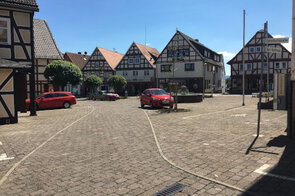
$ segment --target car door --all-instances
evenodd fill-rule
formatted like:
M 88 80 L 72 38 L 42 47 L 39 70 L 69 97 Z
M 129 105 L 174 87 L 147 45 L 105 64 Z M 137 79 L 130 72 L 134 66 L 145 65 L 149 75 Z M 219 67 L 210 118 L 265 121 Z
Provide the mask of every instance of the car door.
M 51 94 L 47 94 L 45 95 L 41 97 L 40 96 L 40 100 L 38 104 L 39 108 L 50 108 L 52 104 L 53 95 Z
M 143 95 L 144 99 L 144 104 L 150 104 L 150 97 L 151 95 L 149 90 L 146 90 L 144 93 L 144 97 Z

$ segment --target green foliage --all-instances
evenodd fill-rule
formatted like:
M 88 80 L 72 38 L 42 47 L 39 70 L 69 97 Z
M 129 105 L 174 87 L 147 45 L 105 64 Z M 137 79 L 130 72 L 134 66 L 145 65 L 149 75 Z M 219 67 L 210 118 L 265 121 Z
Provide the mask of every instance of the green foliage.
M 64 87 L 65 86 L 69 83 L 73 85 L 75 85 L 79 84 L 82 80 L 82 73 L 80 69 L 75 65 L 67 61 L 59 60 L 55 60 L 46 66 L 44 73 L 45 78 L 49 79 L 52 84 L 55 85 Z
M 114 75 L 110 77 L 109 77 L 107 81 L 108 85 L 112 86 L 115 90 L 117 92 L 121 92 L 123 90 L 123 86 L 124 88 L 127 84 L 127 83 L 126 79 L 122 76 L 118 75 Z
M 101 78 L 95 75 L 90 75 L 92 76 L 88 76 L 85 81 L 84 83 L 87 88 L 91 89 L 95 89 L 99 87 L 102 83 L 102 82 Z

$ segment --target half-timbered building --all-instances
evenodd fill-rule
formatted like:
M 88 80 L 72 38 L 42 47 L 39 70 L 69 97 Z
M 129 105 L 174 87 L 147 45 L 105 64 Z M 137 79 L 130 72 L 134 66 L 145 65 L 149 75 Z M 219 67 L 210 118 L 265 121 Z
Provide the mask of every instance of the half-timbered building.
M 156 66 L 155 61 L 159 55 L 158 49 L 153 48 L 137 43 L 133 42 L 124 56 L 116 68 L 116 74 L 121 75 L 126 78 L 127 82 L 128 95 L 137 95 L 146 89 L 151 87 L 155 87 L 155 72 Z
M 8 0 L 4 1 L 0 1 L 0 124 L 11 123 L 17 123 L 17 111 L 25 111 L 26 87 L 26 74 L 29 73 L 34 76 L 35 67 L 34 62 L 34 53 L 33 30 L 33 20 L 34 12 L 38 10 L 38 6 L 35 0 Z M 34 77 L 30 77 L 30 86 L 32 90 L 31 99 L 31 103 L 35 102 L 34 92 L 35 82 Z M 34 104 L 31 104 L 31 115 L 36 115 Z
M 95 75 L 100 77 L 102 79 L 103 83 L 101 87 L 102 90 L 108 90 L 107 79 L 111 76 L 115 74 L 115 68 L 124 55 L 115 51 L 111 51 L 97 46 L 86 63 L 82 70 L 84 79 L 85 81 L 87 77 L 91 75 Z
M 52 89 L 53 90 L 59 90 L 54 88 L 54 87 L 44 76 L 45 67 L 53 61 L 55 60 L 59 60 L 63 59 L 63 56 L 58 47 L 51 32 L 47 23 L 45 20 L 35 19 L 34 20 L 34 33 L 35 55 L 35 88 L 36 96 L 38 96 L 45 92 L 47 92 Z M 30 94 L 29 83 L 28 81 L 27 86 L 28 84 L 27 92 L 28 90 L 28 95 Z
M 245 93 L 259 92 L 259 85 L 261 70 L 263 71 L 263 91 L 267 91 L 267 72 L 269 72 L 269 84 L 273 83 L 274 73 L 283 73 L 285 74 L 290 73 L 291 59 L 291 54 L 283 45 L 279 44 L 272 44 L 268 45 L 269 47 L 280 48 L 282 52 L 278 53 L 264 53 L 264 62 L 262 66 L 261 59 L 261 52 L 262 48 L 261 39 L 265 31 L 260 30 L 251 38 L 245 46 L 244 55 L 245 64 L 243 67 L 242 48 L 228 63 L 231 67 L 231 93 L 242 93 L 242 86 L 243 68 L 245 72 Z M 268 38 L 272 38 L 272 35 L 268 34 L 265 36 Z
M 221 91 L 222 87 L 221 86 L 222 77 L 224 76 L 224 71 L 223 56 L 205 46 L 199 42 L 199 40 L 192 38 L 177 30 L 173 37 L 168 43 L 159 56 L 155 63 L 157 64 L 156 72 L 157 84 L 160 88 L 168 89 L 168 84 L 171 82 L 176 82 L 180 86 L 185 85 L 191 93 L 192 92 L 199 93 L 213 90 L 214 92 Z
M 66 52 L 65 52 L 64 56 L 64 60 L 72 63 L 79 67 L 82 72 L 82 70 L 83 68 L 88 60 L 89 60 L 90 56 L 86 54 L 88 53 L 86 52 L 85 51 L 83 55 L 81 52 L 76 53 Z M 73 94 L 77 96 L 81 96 L 82 95 L 84 91 L 83 90 L 83 86 L 79 84 L 80 85 L 73 86 L 68 90 L 72 92 L 72 94 Z

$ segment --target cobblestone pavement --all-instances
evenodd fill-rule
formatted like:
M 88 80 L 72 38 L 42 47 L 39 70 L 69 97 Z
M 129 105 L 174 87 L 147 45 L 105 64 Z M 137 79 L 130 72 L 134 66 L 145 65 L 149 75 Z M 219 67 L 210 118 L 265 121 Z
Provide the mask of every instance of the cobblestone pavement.
M 262 166 L 269 165 L 265 170 L 280 176 L 295 176 L 291 171 L 295 165 L 292 159 L 295 147 L 285 136 L 286 120 L 286 111 L 262 111 L 261 133 L 263 137 L 259 137 L 249 155 L 244 154 L 255 137 L 257 114 L 256 106 L 257 98 L 246 97 L 246 106 L 240 107 L 241 96 L 217 96 L 201 103 L 187 104 L 179 104 L 180 108 L 190 109 L 192 111 L 167 114 L 147 108 L 143 109 L 139 108 L 139 99 L 118 100 L 114 102 L 102 101 L 80 101 L 70 109 L 45 110 L 39 111 L 37 117 L 30 117 L 26 114 L 21 114 L 18 124 L 0 126 L 0 155 L 4 153 L 15 159 L 0 161 L 0 181 L 6 175 L 10 168 L 17 165 L 0 187 L 0 195 L 151 195 L 164 188 L 177 182 L 186 185 L 184 191 L 176 195 L 240 195 L 244 193 L 196 176 L 200 175 L 217 180 L 262 195 L 292 195 L 295 187 L 292 180 L 282 180 L 278 178 L 262 175 L 254 171 Z M 149 115 L 162 150 L 165 156 L 178 166 L 191 172 L 185 172 L 171 165 L 160 156 L 151 128 L 144 111 Z

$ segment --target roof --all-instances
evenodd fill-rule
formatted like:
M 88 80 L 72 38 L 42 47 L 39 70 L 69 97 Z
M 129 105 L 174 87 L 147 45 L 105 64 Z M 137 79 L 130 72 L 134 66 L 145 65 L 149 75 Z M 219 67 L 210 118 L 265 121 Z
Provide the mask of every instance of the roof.
M 9 60 L 3 59 L 0 58 L 0 68 L 31 68 L 31 65 L 28 63 L 17 62 Z
M 15 8 L 23 9 L 33 11 L 39 11 L 39 10 L 36 0 L 1 0 L 0 2 L 0 6 Z
M 201 57 L 202 59 L 206 59 L 206 60 L 208 63 L 217 64 L 221 66 L 222 66 L 224 65 L 220 62 L 215 61 L 210 58 L 205 57 L 200 50 L 201 49 L 205 49 L 210 51 L 211 52 L 215 53 L 217 55 L 221 56 L 221 54 L 219 54 L 216 52 L 210 49 L 203 44 L 198 41 L 177 30 L 177 32 L 183 36 L 187 41 L 190 45 L 190 46 L 194 48 Z
M 35 58 L 55 59 L 63 59 L 63 55 L 62 54 L 58 48 L 51 32 L 46 21 L 38 19 L 34 19 L 34 36 L 35 54 Z
M 124 55 L 120 53 L 113 51 L 108 50 L 100 47 L 97 47 L 97 48 L 104 57 L 107 62 L 114 71 L 115 69 L 115 68 L 120 61 Z
M 156 67 L 155 62 L 159 55 L 160 54 L 157 49 L 153 48 L 137 43 L 134 42 L 135 44 L 141 52 L 154 68 Z
M 69 52 L 65 52 L 64 56 L 65 60 L 67 60 L 78 66 L 81 70 L 89 59 L 90 57 L 89 55 L 81 54 L 73 53 Z

